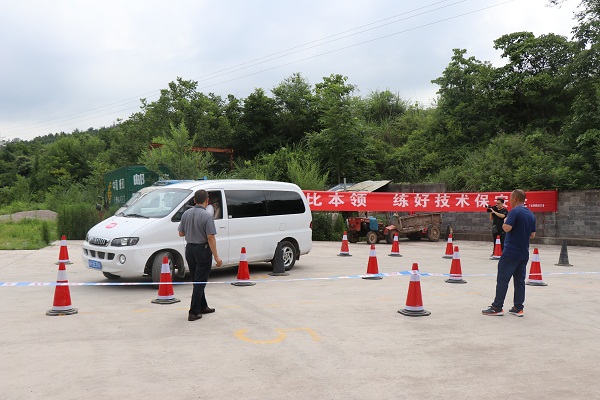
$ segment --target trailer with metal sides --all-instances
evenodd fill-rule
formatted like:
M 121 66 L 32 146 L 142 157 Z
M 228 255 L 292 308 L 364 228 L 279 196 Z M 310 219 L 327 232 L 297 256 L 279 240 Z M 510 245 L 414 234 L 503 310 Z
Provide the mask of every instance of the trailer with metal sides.
M 424 213 L 401 216 L 395 215 L 385 223 L 380 222 L 374 217 L 352 217 L 348 218 L 348 242 L 355 243 L 359 241 L 363 236 L 368 244 L 378 243 L 380 240 L 384 240 L 390 245 L 393 241 L 394 235 L 397 233 L 399 237 L 406 237 L 412 240 L 419 240 L 424 237 L 433 242 L 438 241 L 441 233 L 440 228 L 442 221 L 441 213 Z

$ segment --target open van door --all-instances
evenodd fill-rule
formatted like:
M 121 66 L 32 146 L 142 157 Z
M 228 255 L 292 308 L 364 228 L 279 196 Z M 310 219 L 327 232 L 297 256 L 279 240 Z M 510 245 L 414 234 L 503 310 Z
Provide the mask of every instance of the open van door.
M 223 193 L 221 190 L 207 190 L 209 197 L 209 209 L 212 208 L 214 217 L 215 226 L 217 234 L 216 233 L 217 250 L 221 259 L 223 260 L 223 264 L 225 265 L 237 261 L 234 259 L 230 259 L 229 253 L 230 249 L 229 242 L 229 223 L 228 219 L 224 218 L 225 207 Z

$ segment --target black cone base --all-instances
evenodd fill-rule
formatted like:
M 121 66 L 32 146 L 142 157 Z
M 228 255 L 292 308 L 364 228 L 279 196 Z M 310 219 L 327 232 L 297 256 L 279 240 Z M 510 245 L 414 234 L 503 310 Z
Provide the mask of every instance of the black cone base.
M 545 283 L 543 282 L 529 281 L 528 281 L 527 280 L 526 285 L 535 286 L 549 286 Z
M 444 281 L 447 283 L 449 283 L 464 284 L 468 282 L 462 279 L 458 280 L 448 279 Z
M 73 308 L 65 310 L 48 310 L 46 313 L 47 316 L 60 316 L 77 314 L 79 309 Z
M 231 285 L 238 286 L 252 286 L 256 284 L 255 282 L 247 281 L 239 281 L 235 282 L 232 282 Z
M 426 310 L 416 311 L 412 311 L 404 309 L 403 310 L 399 310 L 398 313 L 399 313 L 406 316 L 417 317 L 424 316 L 428 316 L 432 313 Z
M 180 300 L 176 298 L 168 299 L 158 299 L 158 298 L 156 299 L 151 301 L 152 303 L 159 304 L 172 304 L 180 302 Z

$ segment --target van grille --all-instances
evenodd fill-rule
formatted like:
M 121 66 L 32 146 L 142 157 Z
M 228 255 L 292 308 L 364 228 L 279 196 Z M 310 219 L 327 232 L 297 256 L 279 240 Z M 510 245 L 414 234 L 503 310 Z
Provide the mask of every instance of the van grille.
M 104 238 L 100 238 L 92 237 L 93 238 L 89 238 L 88 242 L 93 245 L 102 246 L 107 246 L 109 242 L 109 240 Z
M 104 260 L 108 260 L 110 261 L 114 259 L 115 255 L 115 253 L 109 253 L 101 251 L 92 250 L 84 249 L 84 254 L 89 257 Z

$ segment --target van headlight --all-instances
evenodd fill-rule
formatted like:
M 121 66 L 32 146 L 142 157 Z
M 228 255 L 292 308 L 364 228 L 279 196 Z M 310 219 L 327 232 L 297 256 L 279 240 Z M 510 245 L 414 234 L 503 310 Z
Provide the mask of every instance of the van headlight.
M 121 247 L 122 246 L 132 246 L 137 244 L 139 240 L 139 237 L 125 237 L 121 238 L 116 238 L 111 241 L 111 246 Z

